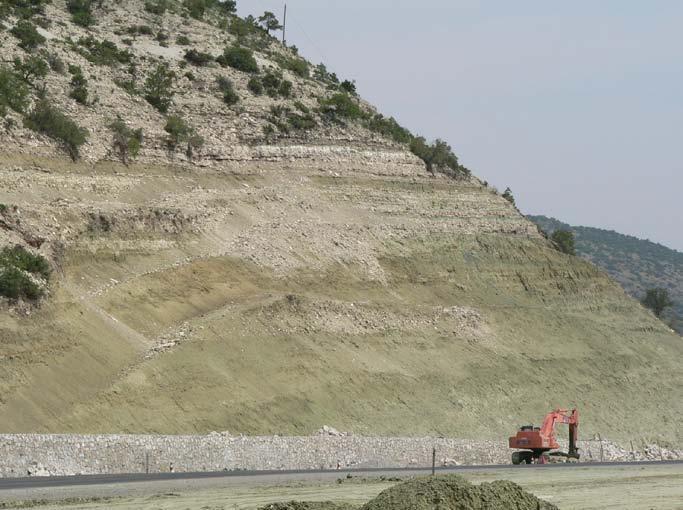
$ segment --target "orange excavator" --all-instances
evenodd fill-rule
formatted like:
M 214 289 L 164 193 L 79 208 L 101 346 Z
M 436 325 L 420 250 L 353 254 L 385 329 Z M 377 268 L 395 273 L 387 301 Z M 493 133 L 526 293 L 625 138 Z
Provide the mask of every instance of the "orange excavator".
M 579 454 L 577 446 L 579 418 L 578 410 L 556 409 L 546 415 L 541 427 L 535 427 L 531 425 L 520 427 L 515 436 L 509 437 L 509 448 L 520 450 L 512 453 L 512 463 L 516 465 L 521 464 L 544 464 L 548 462 L 550 457 L 562 458 L 566 461 L 579 460 Z M 555 427 L 557 423 L 569 424 L 569 452 L 552 451 L 560 448 L 555 436 Z

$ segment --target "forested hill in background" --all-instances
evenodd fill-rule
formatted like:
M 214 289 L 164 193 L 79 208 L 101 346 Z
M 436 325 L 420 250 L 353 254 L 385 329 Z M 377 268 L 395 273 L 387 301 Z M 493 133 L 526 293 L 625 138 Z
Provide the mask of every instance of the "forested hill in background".
M 589 260 L 606 271 L 625 288 L 627 292 L 639 300 L 644 296 L 646 289 L 660 287 L 668 289 L 676 305 L 665 313 L 665 319 L 679 334 L 683 334 L 683 254 L 660 244 L 611 231 L 597 228 L 580 226 L 571 226 L 556 219 L 540 215 L 527 217 L 548 234 L 559 229 L 568 229 L 575 233 L 577 254 Z

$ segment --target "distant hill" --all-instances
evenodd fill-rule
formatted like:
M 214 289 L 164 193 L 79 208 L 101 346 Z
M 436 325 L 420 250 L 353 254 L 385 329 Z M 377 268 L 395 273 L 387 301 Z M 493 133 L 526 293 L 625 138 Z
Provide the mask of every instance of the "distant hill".
M 647 288 L 660 287 L 667 288 L 676 304 L 673 309 L 668 311 L 665 319 L 678 333 L 683 334 L 683 254 L 660 244 L 604 229 L 580 226 L 571 226 L 556 219 L 540 215 L 527 217 L 548 234 L 558 229 L 570 229 L 575 233 L 577 253 L 582 257 L 589 260 L 606 271 L 623 286 L 627 292 L 638 299 L 642 298 Z

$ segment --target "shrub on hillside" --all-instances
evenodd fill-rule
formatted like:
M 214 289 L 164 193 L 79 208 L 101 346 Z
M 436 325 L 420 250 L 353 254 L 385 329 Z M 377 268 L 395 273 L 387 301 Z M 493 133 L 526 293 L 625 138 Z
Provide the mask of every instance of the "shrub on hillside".
M 251 78 L 248 83 L 247 87 L 254 95 L 259 96 L 264 93 L 264 88 L 261 79 L 255 76 Z
M 170 150 L 174 150 L 181 145 L 185 144 L 186 148 L 185 152 L 188 159 L 192 159 L 196 150 L 203 146 L 204 140 L 201 136 L 197 134 L 195 130 L 181 117 L 176 115 L 172 115 L 168 117 L 164 130 L 169 134 L 167 141 Z
M 72 21 L 77 24 L 84 27 L 89 27 L 95 23 L 95 19 L 92 13 L 92 6 L 93 0 L 67 0 L 67 9 L 72 16 Z
M 344 80 L 340 85 L 340 89 L 344 92 L 345 92 L 351 95 L 357 95 L 357 91 L 355 82 L 354 81 Z
M 366 122 L 366 127 L 370 130 L 395 141 L 399 143 L 408 144 L 412 141 L 413 137 L 409 130 L 403 127 L 393 118 L 387 118 L 380 114 L 376 114 Z
M 14 267 L 0 267 L 0 295 L 15 301 L 20 298 L 24 298 L 35 301 L 41 297 L 43 293 L 42 289 L 25 273 Z
M 224 53 L 216 59 L 222 66 L 228 66 L 241 71 L 251 73 L 258 73 L 258 66 L 252 51 L 247 48 L 236 46 L 225 47 Z
M 551 239 L 555 244 L 559 251 L 566 254 L 571 255 L 576 255 L 575 242 L 575 237 L 574 233 L 570 230 L 565 230 L 559 229 L 552 232 Z
M 190 49 L 185 53 L 184 58 L 187 61 L 197 66 L 205 66 L 214 61 L 214 57 L 208 53 L 198 51 L 194 49 Z
M 31 55 L 23 58 L 24 59 L 15 58 L 13 62 L 15 73 L 26 83 L 31 87 L 35 87 L 35 81 L 40 80 L 46 77 L 49 71 L 49 64 L 39 56 L 35 55 Z
M 501 196 L 513 205 L 516 205 L 516 201 L 510 187 L 507 187 Z
M 143 132 L 142 128 L 132 130 L 123 120 L 119 118 L 110 124 L 109 127 L 113 133 L 112 145 L 119 158 L 124 165 L 128 165 L 131 158 L 135 158 L 139 152 L 143 141 Z
M 290 70 L 295 74 L 299 76 L 304 78 L 308 78 L 310 74 L 309 65 L 305 60 L 300 58 L 284 57 L 280 57 L 278 60 L 279 65 L 284 69 Z
M 26 51 L 30 52 L 45 42 L 45 38 L 38 32 L 34 24 L 26 20 L 20 20 L 10 31 L 19 41 L 19 46 Z
M 37 102 L 33 109 L 24 119 L 25 126 L 35 131 L 46 135 L 62 144 L 65 149 L 73 160 L 78 159 L 80 147 L 86 142 L 88 135 L 88 131 L 81 127 L 51 104 L 48 99 L 44 98 Z
M 173 85 L 175 78 L 175 73 L 171 71 L 167 63 L 161 63 L 149 74 L 145 82 L 143 90 L 144 96 L 147 101 L 161 112 L 166 113 L 170 107 L 174 93 L 173 89 Z
M 72 88 L 68 95 L 82 105 L 88 105 L 88 97 L 87 80 L 83 74 L 81 67 L 76 65 L 69 65 L 69 72 L 72 76 L 70 83 Z
M 78 39 L 78 44 L 81 48 L 80 53 L 91 62 L 97 65 L 107 65 L 111 66 L 117 64 L 131 63 L 133 54 L 127 50 L 120 50 L 114 42 L 107 40 L 99 41 L 91 36 Z
M 189 38 L 187 36 L 183 35 L 180 35 L 176 37 L 176 42 L 178 45 L 182 45 L 186 46 L 190 44 L 191 44 L 191 42 Z
M 4 247 L 0 253 L 0 264 L 6 266 L 10 265 L 27 272 L 38 275 L 45 279 L 49 278 L 51 272 L 48 262 L 43 256 L 32 253 L 21 246 L 18 245 L 13 247 Z
M 646 294 L 641 301 L 643 305 L 653 311 L 656 316 L 661 318 L 665 310 L 671 307 L 675 304 L 672 300 L 668 289 L 662 288 L 654 288 L 646 290 Z
M 438 139 L 432 144 L 428 144 L 423 137 L 414 137 L 410 144 L 411 151 L 425 163 L 427 169 L 430 173 L 439 172 L 454 178 L 464 177 L 469 174 L 469 170 L 460 165 L 457 157 L 448 143 L 442 140 Z
M 159 15 L 163 15 L 168 10 L 169 6 L 169 0 L 150 0 L 146 1 L 144 7 L 146 11 L 152 14 Z
M 355 120 L 363 118 L 365 114 L 358 103 L 347 94 L 343 93 L 337 93 L 329 98 L 320 100 L 320 109 L 321 113 L 331 120 L 337 120 L 340 118 L 351 120 Z
M 223 96 L 223 101 L 229 105 L 233 105 L 239 102 L 239 96 L 235 90 L 233 82 L 229 79 L 223 76 L 219 76 L 216 81 L 217 85 Z
M 314 79 L 326 84 L 339 85 L 339 80 L 336 74 L 329 72 L 324 64 L 320 63 L 315 67 L 313 75 Z
M 7 109 L 11 109 L 19 113 L 23 113 L 28 105 L 28 100 L 29 92 L 27 86 L 15 72 L 6 66 L 0 66 L 0 116 L 4 116 Z
M 37 15 L 45 15 L 45 6 L 49 4 L 52 0 L 3 0 L 0 4 L 0 20 L 12 14 L 18 18 L 27 20 L 32 18 Z

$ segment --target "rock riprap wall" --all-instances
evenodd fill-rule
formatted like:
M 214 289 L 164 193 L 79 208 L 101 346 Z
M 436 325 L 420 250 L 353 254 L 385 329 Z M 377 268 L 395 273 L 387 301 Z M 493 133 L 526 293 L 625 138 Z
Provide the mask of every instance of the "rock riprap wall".
M 504 464 L 510 463 L 510 452 L 505 441 L 483 441 L 443 438 L 401 438 L 323 435 L 303 437 L 287 437 L 273 436 L 251 437 L 214 433 L 204 436 L 100 435 L 0 435 L 0 476 L 9 477 L 95 474 L 255 470 L 341 469 L 387 467 L 426 467 L 432 464 L 432 447 L 436 449 L 437 466 Z M 627 451 L 608 441 L 583 441 L 579 444 L 584 461 L 611 461 L 666 460 L 683 458 L 683 451 L 661 449 L 653 444 L 638 451 Z

